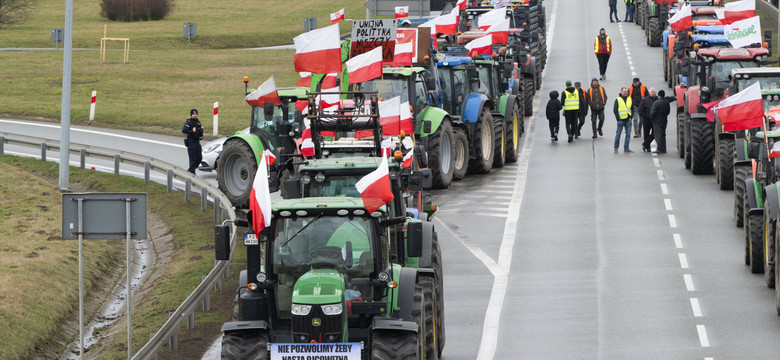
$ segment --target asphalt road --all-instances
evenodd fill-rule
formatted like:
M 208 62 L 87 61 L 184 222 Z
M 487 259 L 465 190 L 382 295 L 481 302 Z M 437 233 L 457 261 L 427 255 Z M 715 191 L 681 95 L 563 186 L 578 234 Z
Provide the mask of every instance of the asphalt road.
M 434 220 L 442 246 L 445 275 L 447 342 L 443 359 L 772 359 L 780 355 L 780 322 L 774 308 L 774 293 L 766 287 L 761 276 L 751 275 L 743 263 L 743 230 L 734 226 L 732 215 L 732 192 L 719 190 L 713 176 L 692 176 L 677 156 L 673 130 L 667 131 L 669 155 L 644 154 L 637 139 L 630 139 L 634 154 L 614 154 L 612 144 L 616 127 L 613 115 L 607 113 L 603 137 L 590 139 L 588 122 L 583 129 L 584 137 L 572 143 L 551 143 L 543 109 L 549 90 L 563 90 L 565 80 L 587 82 L 598 73 L 591 46 L 599 28 L 604 27 L 615 45 L 604 86 L 611 100 L 636 75 L 649 87 L 663 88 L 659 48 L 648 48 L 641 29 L 632 23 L 609 23 L 607 2 L 572 0 L 547 0 L 549 57 L 541 93 L 541 103 L 529 125 L 520 161 L 484 176 L 470 176 L 433 196 L 440 209 Z M 105 130 L 127 138 L 92 133 L 83 138 L 91 144 L 145 153 L 186 168 L 186 154 L 179 138 Z M 0 131 L 39 135 L 45 130 L 0 120 Z M 135 137 L 161 143 L 140 143 Z M 60 136 L 54 128 L 52 139 Z M 73 143 L 82 139 L 73 134 Z

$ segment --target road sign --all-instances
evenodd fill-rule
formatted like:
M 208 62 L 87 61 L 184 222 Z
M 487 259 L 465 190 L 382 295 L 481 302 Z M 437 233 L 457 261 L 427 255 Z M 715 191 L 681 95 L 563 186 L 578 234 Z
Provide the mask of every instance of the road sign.
M 365 7 L 376 16 L 395 16 L 395 6 L 409 6 L 409 10 L 408 12 L 409 16 L 417 16 L 421 17 L 430 15 L 430 0 L 366 0 Z

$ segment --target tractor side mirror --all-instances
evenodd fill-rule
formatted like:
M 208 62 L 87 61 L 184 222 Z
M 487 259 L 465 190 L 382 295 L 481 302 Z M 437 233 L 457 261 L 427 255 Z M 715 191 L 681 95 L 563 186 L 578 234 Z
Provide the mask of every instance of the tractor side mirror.
M 747 152 L 748 158 L 754 159 L 758 159 L 759 158 L 760 150 L 760 146 L 761 146 L 760 142 L 751 140 L 748 145 L 748 150 Z
M 410 222 L 407 226 L 407 242 L 406 247 L 408 257 L 419 257 L 422 255 L 423 239 L 423 226 L 422 222 Z
M 434 77 L 430 76 L 431 77 L 427 77 L 425 81 L 427 89 L 430 90 L 435 90 L 436 88 L 436 80 Z
M 274 108 L 274 104 L 269 102 L 265 102 L 263 108 L 264 116 L 264 120 L 267 121 L 271 121 L 273 120 Z
M 298 179 L 288 179 L 283 186 L 285 187 L 286 195 L 285 199 L 297 199 L 302 197 L 301 190 L 301 181 Z
M 432 170 L 429 168 L 426 168 L 416 171 L 416 173 L 420 173 L 422 176 L 422 188 L 427 190 L 432 188 Z
M 408 182 L 408 190 L 413 191 L 419 191 L 423 190 L 423 182 L 424 176 L 422 172 L 418 171 L 414 171 L 409 175 Z
M 510 63 L 505 63 L 503 69 L 503 78 L 511 78 L 515 68 L 514 65 L 515 64 Z
M 215 259 L 219 261 L 225 261 L 230 259 L 230 240 L 231 230 L 230 226 L 226 225 L 217 225 L 216 224 L 214 234 Z
M 475 66 L 471 65 L 466 67 L 467 77 L 472 80 L 478 79 L 479 77 L 479 75 L 477 71 Z

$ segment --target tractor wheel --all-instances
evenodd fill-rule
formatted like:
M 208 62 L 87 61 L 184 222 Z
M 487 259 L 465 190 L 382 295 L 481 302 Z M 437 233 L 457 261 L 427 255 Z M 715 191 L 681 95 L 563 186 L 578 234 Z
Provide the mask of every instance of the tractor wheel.
M 763 249 L 764 253 L 763 260 L 764 276 L 766 283 L 769 288 L 774 288 L 775 284 L 775 277 L 776 275 L 774 271 L 775 252 L 774 248 L 775 230 L 776 229 L 775 224 L 768 216 L 764 216 L 764 226 Z M 768 213 L 768 204 L 765 204 L 764 210 L 766 215 Z
M 775 282 L 774 286 L 775 290 L 775 298 L 776 310 L 779 316 L 780 314 L 780 276 L 775 275 Z M 774 274 L 780 274 L 780 261 L 775 260 L 780 258 L 780 247 L 777 243 L 777 240 L 775 240 L 774 251 L 774 260 L 775 258 L 774 267 Z M 779 222 L 776 222 L 776 227 Z M 775 232 L 777 235 L 777 228 Z
M 649 19 L 648 45 L 652 47 L 656 47 L 661 46 L 662 40 L 663 27 L 661 25 L 659 17 L 654 17 Z
M 684 135 L 684 126 L 685 118 L 684 113 L 677 113 L 677 147 L 679 158 L 685 158 Z M 688 164 L 685 168 L 689 168 Z
M 758 274 L 764 272 L 763 249 L 763 215 L 755 214 L 748 214 L 747 216 L 748 224 L 747 222 L 746 233 L 749 237 L 747 243 L 747 255 L 749 262 L 751 273 Z
M 464 178 L 467 173 L 469 158 L 469 144 L 467 136 L 464 130 L 460 129 L 456 129 L 454 132 L 453 151 L 454 154 L 453 159 L 453 180 L 460 180 Z
M 432 233 L 432 245 L 431 266 L 435 272 L 437 281 L 435 289 L 436 289 L 436 342 L 439 356 L 440 358 L 446 341 L 445 331 L 444 304 L 444 288 L 443 271 L 441 253 L 441 248 L 438 239 L 437 233 L 434 229 Z
M 426 320 L 425 294 L 423 284 L 419 282 L 415 284 L 407 284 L 407 286 L 415 286 L 413 303 L 412 306 L 412 314 L 410 319 L 406 319 L 413 321 L 418 325 L 417 344 L 417 353 L 421 355 L 421 359 L 426 359 L 425 355 L 428 350 L 428 344 L 426 344 L 427 331 Z
M 718 145 L 718 180 L 721 190 L 734 190 L 734 161 L 735 145 L 734 141 L 720 139 Z
M 506 146 L 505 148 L 507 135 L 505 131 L 504 117 L 494 117 L 494 131 L 495 129 L 494 138 L 494 158 L 492 168 L 500 168 L 504 167 L 506 154 L 505 155 Z
M 662 53 L 663 73 L 664 81 L 668 81 L 669 80 L 668 71 L 668 63 L 666 60 L 668 55 L 667 50 L 663 50 Z
M 523 76 L 522 81 L 522 85 L 524 96 L 524 116 L 533 116 L 533 109 L 534 87 L 534 79 L 530 76 Z
M 444 120 L 436 131 L 429 137 L 427 150 L 429 154 L 428 162 L 433 174 L 433 188 L 446 188 L 449 186 L 453 176 L 453 161 L 454 155 L 453 146 L 453 133 L 450 121 Z
M 416 360 L 421 359 L 421 355 L 418 351 L 418 335 L 411 332 L 395 331 L 375 331 L 372 335 L 371 360 Z
M 516 102 L 514 111 L 513 111 L 511 119 L 505 123 L 507 126 L 506 152 L 505 163 L 513 163 L 518 161 L 518 150 L 520 135 L 521 137 L 523 131 L 522 118 L 518 107 L 520 103 Z
M 469 160 L 468 171 L 471 173 L 478 173 L 485 174 L 490 172 L 494 156 L 494 127 L 492 117 L 488 109 L 483 109 L 477 122 L 474 126 L 472 148 L 474 152 Z
M 541 89 L 542 77 L 541 73 L 542 71 L 543 66 L 538 66 L 534 69 L 536 70 L 535 80 L 534 78 L 535 83 L 534 86 L 537 91 Z
M 736 227 L 744 227 L 744 219 L 743 208 L 746 185 L 745 181 L 750 171 L 750 168 L 746 166 L 734 166 L 734 214 L 736 221 Z
M 713 124 L 705 121 L 691 121 L 691 167 L 694 175 L 706 175 L 714 173 L 713 156 L 714 158 L 714 128 Z
M 255 155 L 249 145 L 242 141 L 230 141 L 224 146 L 222 154 L 220 156 L 220 165 L 217 172 L 217 179 L 219 188 L 235 206 L 240 207 L 248 205 L 248 201 L 252 187 L 253 180 L 257 170 L 257 163 Z
M 429 360 L 437 360 L 439 355 L 437 344 L 436 324 L 437 320 L 436 315 L 436 309 L 435 286 L 434 282 L 432 278 L 421 278 L 420 280 L 423 290 L 423 299 L 425 330 L 424 335 L 424 359 Z
M 223 335 L 221 346 L 221 358 L 224 360 L 242 360 L 246 359 L 257 360 L 263 360 L 268 359 L 267 345 L 268 343 L 268 333 L 256 332 L 248 332 L 228 333 Z

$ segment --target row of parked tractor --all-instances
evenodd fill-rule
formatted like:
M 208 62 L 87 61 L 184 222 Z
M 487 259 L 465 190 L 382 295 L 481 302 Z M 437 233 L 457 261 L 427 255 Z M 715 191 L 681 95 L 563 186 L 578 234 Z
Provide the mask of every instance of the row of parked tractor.
M 734 214 L 736 227 L 744 227 L 744 261 L 752 273 L 764 274 L 767 286 L 776 290 L 776 310 L 780 315 L 780 279 L 776 276 L 780 271 L 780 238 L 778 228 L 780 163 L 772 154 L 775 144 L 780 142 L 780 130 L 775 130 L 780 110 L 780 68 L 772 66 L 778 61 L 770 59 L 771 31 L 764 32 L 764 43 L 742 48 L 732 48 L 724 33 L 724 25 L 717 15 L 719 3 L 690 1 L 692 8 L 693 27 L 677 32 L 659 28 L 658 23 L 664 23 L 677 9 L 677 3 L 658 4 L 653 0 L 638 4 L 637 24 L 646 30 L 648 46 L 663 46 L 663 60 L 664 78 L 674 90 L 677 101 L 676 131 L 678 156 L 683 159 L 685 167 L 697 175 L 714 174 L 721 190 L 734 190 Z M 764 114 L 764 126 L 736 131 L 725 131 L 716 112 L 708 111 L 708 105 L 737 93 L 756 83 L 760 83 Z
M 222 359 L 298 358 L 302 356 L 345 356 L 338 359 L 438 359 L 445 346 L 444 292 L 441 247 L 431 219 L 436 210 L 429 189 L 446 187 L 470 173 L 484 174 L 518 160 L 519 144 L 525 129 L 524 117 L 532 115 L 534 95 L 541 85 L 541 72 L 546 62 L 545 15 L 541 0 L 515 2 L 504 8 L 511 25 L 508 45 L 494 45 L 494 55 L 469 56 L 463 45 L 485 33 L 477 27 L 478 16 L 494 8 L 470 7 L 461 11 L 458 35 L 435 36 L 429 53 L 411 67 L 384 67 L 382 78 L 340 87 L 338 111 L 328 111 L 319 99 L 332 94 L 314 75 L 311 87 L 278 88 L 279 104 L 252 105 L 249 131 L 227 137 L 215 166 L 219 187 L 237 208 L 247 208 L 262 155 L 270 149 L 276 160 L 267 166 L 270 191 L 279 190 L 283 199 L 272 202 L 272 223 L 255 236 L 252 221 L 238 223 L 249 228 L 244 237 L 248 267 L 241 272 L 233 320 L 223 325 Z M 370 213 L 356 188 L 357 181 L 383 167 L 389 157 L 388 174 L 394 199 Z M 381 101 L 397 97 L 410 104 L 413 131 L 389 134 L 382 126 Z M 229 227 L 219 225 L 215 232 L 216 258 L 222 260 L 230 259 Z M 313 143 L 313 154 L 303 152 L 301 146 L 304 137 Z

